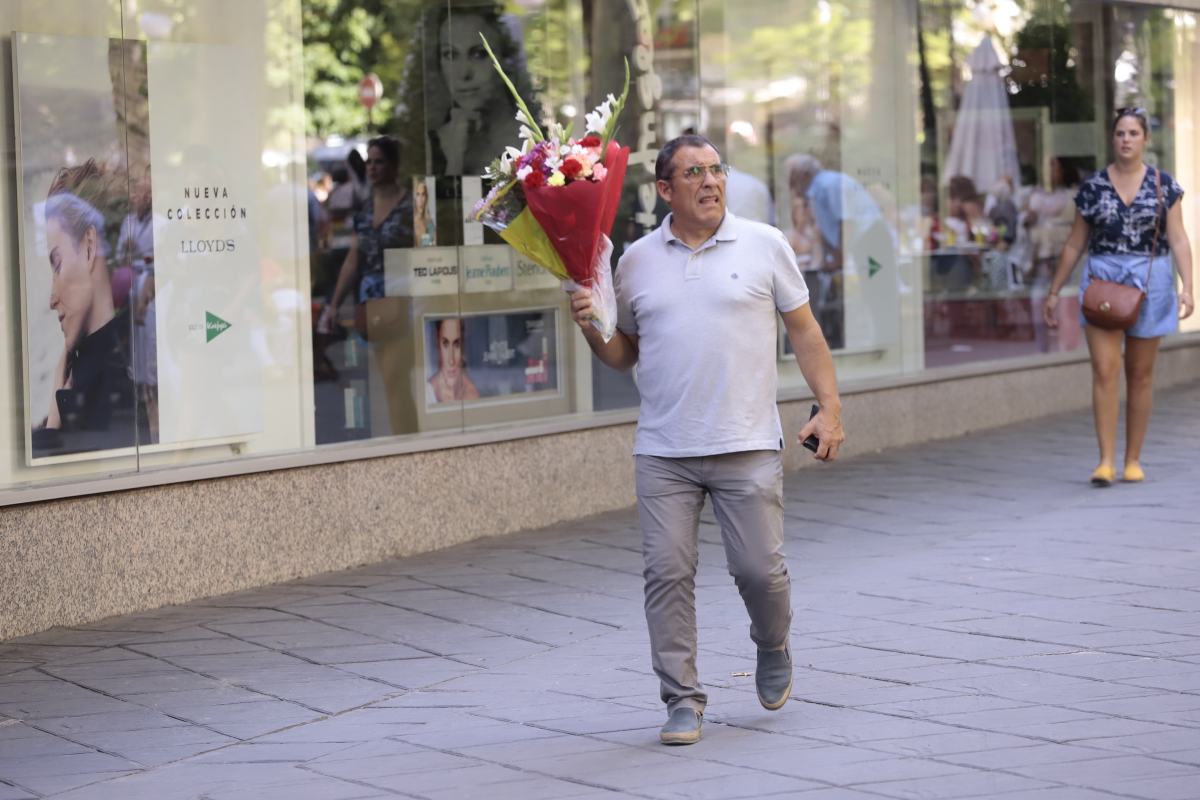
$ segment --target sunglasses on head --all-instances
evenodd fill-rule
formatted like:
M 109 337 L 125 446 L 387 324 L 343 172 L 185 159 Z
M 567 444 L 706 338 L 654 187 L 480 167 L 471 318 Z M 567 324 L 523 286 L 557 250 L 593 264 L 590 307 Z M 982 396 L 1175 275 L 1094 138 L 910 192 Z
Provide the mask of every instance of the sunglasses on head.
M 1123 107 L 1116 109 L 1114 116 L 1118 118 L 1129 115 L 1132 115 L 1140 117 L 1144 119 L 1147 118 L 1147 111 L 1141 107 L 1132 106 L 1128 107 Z

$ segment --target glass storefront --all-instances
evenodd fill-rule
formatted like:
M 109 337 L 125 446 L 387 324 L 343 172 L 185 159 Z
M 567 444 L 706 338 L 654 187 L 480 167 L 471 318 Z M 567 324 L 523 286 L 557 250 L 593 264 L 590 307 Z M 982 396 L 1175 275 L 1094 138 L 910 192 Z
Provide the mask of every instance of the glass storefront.
M 367 442 L 436 447 L 450 435 L 502 429 L 517 434 L 547 420 L 583 424 L 638 404 L 635 380 L 598 365 L 572 322 L 562 288 L 467 214 L 484 192 L 483 168 L 516 138 L 515 108 L 481 46 L 485 35 L 531 106 L 544 118 L 577 119 L 620 85 L 627 59 L 633 84 L 617 137 L 633 151 L 613 238 L 617 254 L 666 215 L 653 184 L 653 158 L 664 141 L 689 130 L 709 136 L 732 165 L 726 192 L 732 212 L 780 228 L 791 243 L 843 381 L 911 376 L 942 366 L 1079 350 L 1083 340 L 1069 286 L 1056 330 L 1041 322 L 1040 306 L 1073 214 L 1078 183 L 1109 161 L 1108 122 L 1116 106 L 1142 106 L 1152 118 L 1152 160 L 1189 188 L 1197 184 L 1197 11 L 1144 4 L 1037 0 L 570 0 L 368 0 L 352 4 L 331 0 L 53 0 L 36 4 L 0 0 L 6 54 L 5 163 L 0 205 L 11 231 L 0 300 L 12 343 L 0 351 L 5 432 L 0 441 L 0 502 L 19 502 L 21 489 L 192 466 L 341 448 L 348 459 Z M 782 392 L 797 392 L 804 384 L 781 332 L 778 345 Z M 1184 209 L 1190 231 L 1200 230 L 1190 202 Z

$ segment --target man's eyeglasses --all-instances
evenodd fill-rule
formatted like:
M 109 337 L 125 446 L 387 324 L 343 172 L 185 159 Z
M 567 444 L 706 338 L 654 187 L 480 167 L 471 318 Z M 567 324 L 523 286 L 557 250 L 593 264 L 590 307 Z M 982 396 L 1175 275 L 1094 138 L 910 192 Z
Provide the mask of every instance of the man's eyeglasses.
M 678 174 L 686 181 L 692 183 L 700 182 L 704 177 L 706 173 L 711 174 L 715 179 L 722 180 L 730 173 L 730 165 L 726 163 L 716 163 L 708 165 L 696 165 L 679 170 Z

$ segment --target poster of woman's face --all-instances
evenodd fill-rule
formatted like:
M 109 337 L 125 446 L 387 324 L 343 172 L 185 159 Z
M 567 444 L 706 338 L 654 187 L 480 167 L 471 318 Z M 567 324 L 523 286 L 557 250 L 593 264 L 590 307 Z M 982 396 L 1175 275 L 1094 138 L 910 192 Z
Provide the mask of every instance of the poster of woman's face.
M 425 89 L 426 120 L 434 170 L 438 175 L 479 175 L 514 139 L 516 133 L 515 104 L 493 65 L 480 37 L 485 37 L 520 93 L 536 115 L 537 104 L 527 72 L 517 19 L 503 13 L 499 3 L 482 2 L 476 5 L 460 5 L 450 14 L 443 6 L 426 17 L 425 38 L 433 47 L 426 48 L 425 72 L 427 77 Z
M 558 393 L 560 384 L 557 351 L 557 311 L 553 309 L 536 309 L 528 311 L 476 314 L 425 318 L 425 345 L 426 407 L 433 407 L 444 404 L 506 398 L 512 400 L 536 393 L 541 396 Z
M 26 418 L 30 437 L 27 459 L 32 465 L 51 457 L 103 452 L 149 442 L 157 424 L 157 405 L 146 403 L 147 356 L 153 353 L 153 334 L 138 336 L 132 321 L 141 290 L 152 306 L 153 226 L 150 219 L 149 157 L 145 43 L 116 40 L 14 35 L 18 121 L 20 129 L 21 256 L 25 293 Z M 145 322 L 147 307 L 138 308 L 138 320 Z
M 435 194 L 435 179 L 431 176 L 414 176 L 412 184 L 413 204 L 413 219 L 414 241 L 417 247 L 433 246 L 437 244 Z

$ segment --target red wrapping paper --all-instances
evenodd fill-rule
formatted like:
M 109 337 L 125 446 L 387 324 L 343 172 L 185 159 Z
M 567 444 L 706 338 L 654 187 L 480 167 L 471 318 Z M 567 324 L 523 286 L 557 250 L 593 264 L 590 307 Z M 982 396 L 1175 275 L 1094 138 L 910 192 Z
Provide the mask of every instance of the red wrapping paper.
M 580 285 L 589 286 L 593 284 L 593 270 L 602 235 L 610 234 L 619 205 L 630 149 L 610 141 L 603 162 L 608 174 L 600 181 L 576 180 L 559 187 L 544 186 L 524 189 L 527 205 L 562 259 L 571 278 Z

